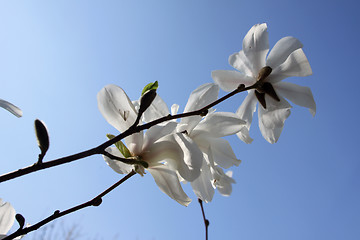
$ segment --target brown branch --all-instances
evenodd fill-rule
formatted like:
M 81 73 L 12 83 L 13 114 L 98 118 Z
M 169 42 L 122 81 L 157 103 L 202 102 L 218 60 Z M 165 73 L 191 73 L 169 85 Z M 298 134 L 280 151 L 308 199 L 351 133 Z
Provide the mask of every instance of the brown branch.
M 208 219 L 206 219 L 204 210 L 202 201 L 199 197 L 198 201 L 201 207 L 202 214 L 204 222 L 205 228 L 205 239 L 208 240 L 208 227 L 210 223 Z
M 245 87 L 242 83 L 238 88 L 228 94 L 208 105 L 198 110 L 181 114 L 171 115 L 166 116 L 140 126 L 137 126 L 138 120 L 128 129 L 124 132 L 94 148 L 75 154 L 57 159 L 45 162 L 38 162 L 30 166 L 8 173 L 4 174 L 0 176 L 0 183 L 6 181 L 37 171 L 53 167 L 81 159 L 97 154 L 103 154 L 104 150 L 108 147 L 112 145 L 126 137 L 143 130 L 148 129 L 160 123 L 175 119 L 193 116 L 197 115 L 206 116 L 208 109 L 209 109 L 218 104 L 238 93 L 252 89 L 256 86 L 254 85 L 247 87 Z
M 63 211 L 56 210 L 53 214 L 46 218 L 33 225 L 23 228 L 22 226 L 16 231 L 10 235 L 2 239 L 4 240 L 8 240 L 13 239 L 19 236 L 21 236 L 38 229 L 44 225 L 56 219 L 64 216 L 84 208 L 92 206 L 99 206 L 102 202 L 102 198 L 113 190 L 131 177 L 137 173 L 135 171 L 131 171 L 130 173 L 117 182 L 94 198 L 84 203 L 80 204 L 76 206 Z

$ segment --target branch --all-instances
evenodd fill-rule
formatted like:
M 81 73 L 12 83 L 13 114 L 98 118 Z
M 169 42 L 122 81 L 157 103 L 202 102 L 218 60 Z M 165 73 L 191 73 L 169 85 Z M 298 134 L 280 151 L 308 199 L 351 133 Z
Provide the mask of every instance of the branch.
M 171 115 L 166 116 L 145 124 L 138 126 L 137 125 L 139 121 L 137 120 L 129 129 L 113 138 L 94 148 L 75 154 L 57 159 L 46 162 L 38 162 L 30 166 L 8 173 L 4 174 L 0 176 L 0 183 L 6 181 L 37 171 L 53 167 L 81 159 L 97 154 L 103 154 L 106 148 L 112 145 L 126 137 L 143 130 L 148 129 L 160 123 L 175 119 L 193 116 L 198 115 L 205 116 L 210 108 L 222 102 L 236 94 L 242 92 L 255 88 L 255 84 L 246 88 L 242 83 L 238 88 L 228 94 L 208 105 L 198 110 L 181 114 Z
M 100 194 L 98 195 L 94 198 L 86 202 L 76 206 L 63 211 L 56 210 L 53 214 L 46 218 L 33 225 L 24 228 L 20 224 L 20 228 L 16 231 L 10 235 L 2 239 L 4 240 L 8 240 L 13 239 L 16 237 L 24 235 L 28 233 L 36 230 L 46 224 L 58 218 L 62 217 L 71 213 L 87 207 L 94 206 L 99 206 L 102 202 L 102 198 L 113 190 L 131 177 L 137 173 L 135 171 L 131 171 L 130 173 L 117 182 Z M 20 216 L 23 218 L 21 215 Z
M 205 228 L 205 239 L 208 240 L 208 227 L 210 223 L 208 219 L 206 219 L 204 210 L 203 206 L 202 201 L 199 197 L 198 200 L 198 201 L 201 207 L 202 214 L 204 222 Z

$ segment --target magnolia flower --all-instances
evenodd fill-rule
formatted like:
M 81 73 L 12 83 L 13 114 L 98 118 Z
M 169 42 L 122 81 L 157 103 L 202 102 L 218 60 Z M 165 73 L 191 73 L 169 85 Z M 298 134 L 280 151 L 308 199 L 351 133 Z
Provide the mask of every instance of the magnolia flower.
M 15 216 L 16 214 L 15 210 L 9 202 L 3 202 L 1 198 L 0 199 L 0 239 L 1 239 L 5 238 L 7 233 L 11 228 L 15 220 Z M 20 236 L 15 238 L 13 239 L 20 239 L 24 236 Z
M 177 128 L 178 131 L 185 131 L 188 135 L 196 144 L 203 153 L 203 163 L 200 176 L 190 183 L 196 196 L 205 202 L 210 202 L 213 197 L 215 187 L 222 195 L 229 196 L 231 193 L 231 184 L 236 182 L 231 177 L 232 171 L 227 172 L 228 176 L 223 172 L 222 168 L 228 168 L 235 165 L 238 166 L 241 161 L 237 159 L 228 141 L 222 138 L 223 137 L 235 134 L 241 130 L 245 122 L 235 114 L 226 112 L 216 112 L 212 111 L 203 118 L 199 116 L 181 119 L 180 123 Z M 215 84 L 208 83 L 200 86 L 196 90 L 192 92 L 186 105 L 184 112 L 197 110 L 209 104 L 217 99 L 218 95 L 219 87 Z
M 4 203 L 0 197 L 0 239 L 1 239 L 7 236 L 7 233 L 11 228 L 15 220 L 15 214 L 16 214 L 15 210 L 9 202 Z
M 6 101 L 2 99 L 0 99 L 0 107 L 1 107 L 7 110 L 13 114 L 17 117 L 21 117 L 22 116 L 22 112 L 21 109 L 20 109 L 14 105 L 9 102 Z
M 123 158 L 130 158 L 145 161 L 148 165 L 148 170 L 161 190 L 169 196 L 186 207 L 192 200 L 186 195 L 181 186 L 178 175 L 187 181 L 192 181 L 200 175 L 200 170 L 202 163 L 202 154 L 190 138 L 185 133 L 173 133 L 176 127 L 176 123 L 171 121 L 164 125 L 151 127 L 145 133 L 141 132 L 130 135 L 124 139 L 127 146 L 128 152 L 126 156 L 115 147 L 110 147 L 105 150 L 115 156 Z M 115 85 L 107 85 L 97 95 L 99 109 L 105 119 L 120 132 L 124 132 L 134 123 L 137 116 L 137 110 L 126 94 L 123 89 Z M 105 162 L 115 171 L 121 174 L 129 173 L 130 171 L 135 170 L 141 174 L 145 174 L 145 169 L 140 165 L 129 165 L 113 159 L 104 155 Z
M 231 191 L 231 183 L 236 183 L 231 177 L 231 172 L 227 172 L 228 176 L 223 172 L 222 168 L 228 168 L 234 165 L 238 166 L 241 162 L 236 157 L 229 143 L 222 137 L 234 134 L 240 131 L 245 122 L 234 113 L 218 112 L 211 111 L 206 117 L 197 116 L 193 116 L 181 119 L 176 128 L 176 132 L 185 132 L 189 138 L 191 138 L 196 145 L 203 152 L 203 162 L 200 176 L 191 182 L 194 191 L 198 198 L 206 202 L 210 202 L 214 194 L 214 188 L 218 188 L 219 192 L 224 195 L 230 195 Z M 200 86 L 192 92 L 185 107 L 184 112 L 189 112 L 198 110 L 217 100 L 219 89 L 218 85 L 212 83 L 208 83 Z M 169 115 L 169 111 L 165 102 L 158 96 L 144 114 L 148 121 L 156 120 L 154 118 L 150 118 L 146 116 L 155 116 L 158 118 Z M 171 109 L 172 114 L 176 114 L 178 106 L 174 104 Z
M 239 71 L 223 70 L 217 70 L 212 72 L 213 80 L 225 91 L 231 91 L 237 88 L 241 83 L 246 86 L 250 86 L 256 83 L 256 88 L 248 91 L 248 95 L 236 113 L 248 123 L 236 135 L 242 140 L 249 144 L 252 140 L 249 135 L 249 130 L 258 100 L 260 102 L 258 111 L 259 127 L 264 138 L 270 143 L 274 143 L 278 140 L 286 120 L 290 114 L 291 106 L 285 98 L 298 105 L 309 108 L 311 114 L 314 116 L 316 111 L 316 105 L 311 91 L 309 88 L 286 82 L 280 82 L 285 78 L 293 76 L 310 76 L 312 72 L 308 61 L 302 49 L 302 45 L 300 41 L 293 37 L 285 37 L 279 40 L 268 55 L 269 48 L 267 26 L 265 23 L 253 26 L 246 35 L 243 41 L 243 50 L 234 54 L 229 57 L 229 64 Z

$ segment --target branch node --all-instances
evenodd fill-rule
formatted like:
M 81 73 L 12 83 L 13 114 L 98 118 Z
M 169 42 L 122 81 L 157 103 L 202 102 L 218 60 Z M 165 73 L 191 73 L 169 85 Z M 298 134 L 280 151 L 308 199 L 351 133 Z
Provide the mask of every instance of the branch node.
M 245 85 L 244 84 L 240 84 L 237 89 L 239 91 L 245 88 Z
M 200 114 L 201 117 L 205 117 L 208 113 L 208 109 L 204 109 L 206 110 L 203 110 Z
M 96 199 L 95 197 L 92 201 L 92 206 L 99 206 L 102 202 L 102 198 L 101 197 L 99 198 L 98 196 Z

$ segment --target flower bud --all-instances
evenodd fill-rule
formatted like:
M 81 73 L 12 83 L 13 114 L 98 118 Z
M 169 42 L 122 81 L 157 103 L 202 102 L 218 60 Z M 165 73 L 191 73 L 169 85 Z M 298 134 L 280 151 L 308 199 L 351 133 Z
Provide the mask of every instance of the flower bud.
M 156 89 L 153 89 L 149 90 L 143 94 L 140 100 L 140 104 L 139 113 L 137 114 L 142 115 L 151 104 L 155 98 L 157 94 L 156 91 Z
M 47 151 L 49 147 L 49 137 L 48 132 L 46 126 L 41 120 L 37 119 L 36 119 L 34 124 L 35 126 L 35 131 L 38 143 L 38 145 L 41 151 L 41 154 L 44 155 Z
M 25 218 L 20 214 L 16 214 L 15 217 L 17 221 L 18 222 L 20 227 L 18 228 L 22 229 L 23 229 L 23 228 L 25 224 Z

